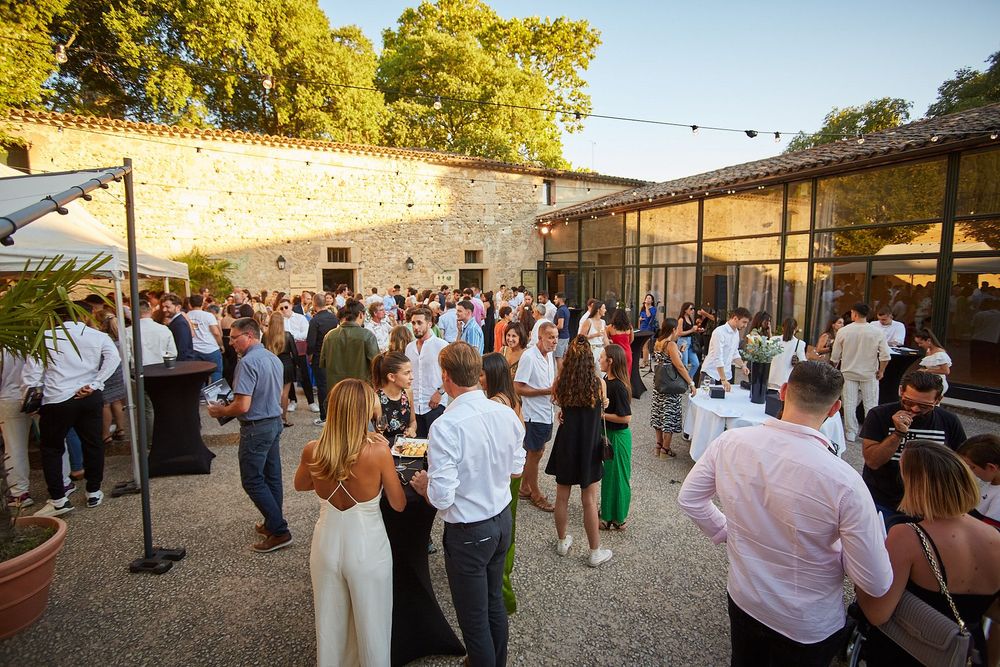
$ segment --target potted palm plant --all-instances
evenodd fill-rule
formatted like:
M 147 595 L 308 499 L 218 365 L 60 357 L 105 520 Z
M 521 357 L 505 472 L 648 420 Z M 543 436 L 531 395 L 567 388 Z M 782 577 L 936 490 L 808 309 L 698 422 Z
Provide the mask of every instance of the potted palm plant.
M 0 349 L 13 356 L 38 358 L 46 364 L 49 357 L 45 333 L 63 324 L 55 314 L 58 307 L 63 306 L 78 320 L 86 313 L 72 302 L 71 291 L 82 288 L 99 294 L 97 286 L 82 285 L 81 281 L 91 275 L 108 260 L 108 256 L 98 256 L 80 265 L 58 256 L 50 260 L 41 260 L 33 270 L 27 263 L 24 272 L 0 287 Z M 61 519 L 50 517 L 18 517 L 20 507 L 10 508 L 5 499 L 0 505 L 0 639 L 11 636 L 36 621 L 45 610 L 56 557 L 65 542 L 66 524 Z M 2 472 L 0 480 L 4 499 L 7 495 L 7 476 Z

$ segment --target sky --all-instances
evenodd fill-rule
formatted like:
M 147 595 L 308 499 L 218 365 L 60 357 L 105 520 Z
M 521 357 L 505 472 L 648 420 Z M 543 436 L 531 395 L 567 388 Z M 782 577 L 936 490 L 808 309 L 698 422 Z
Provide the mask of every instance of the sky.
M 952 0 L 948 3 L 919 0 L 844 0 L 840 2 L 738 2 L 727 0 L 699 3 L 685 1 L 495 0 L 489 3 L 504 18 L 536 15 L 585 19 L 601 33 L 602 45 L 585 73 L 594 113 L 694 124 L 759 130 L 760 135 L 751 140 L 742 133 L 708 132 L 589 118 L 583 131 L 563 136 L 565 157 L 574 165 L 613 175 L 661 182 L 781 153 L 785 145 L 774 141 L 773 132 L 816 131 L 831 108 L 858 105 L 879 97 L 898 97 L 912 101 L 911 120 L 921 118 L 936 97 L 938 86 L 962 67 L 985 69 L 985 59 L 1000 48 L 1000 3 L 995 0 Z M 318 0 L 333 25 L 358 24 L 380 52 L 382 29 L 394 27 L 402 9 L 419 3 L 393 0 Z

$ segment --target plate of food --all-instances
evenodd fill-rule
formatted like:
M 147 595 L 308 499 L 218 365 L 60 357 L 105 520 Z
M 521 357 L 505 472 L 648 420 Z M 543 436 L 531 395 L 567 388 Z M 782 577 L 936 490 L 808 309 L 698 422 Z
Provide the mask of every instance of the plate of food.
M 420 438 L 409 438 L 402 437 L 397 438 L 391 449 L 394 455 L 405 458 L 421 458 L 426 457 L 428 445 L 428 440 Z

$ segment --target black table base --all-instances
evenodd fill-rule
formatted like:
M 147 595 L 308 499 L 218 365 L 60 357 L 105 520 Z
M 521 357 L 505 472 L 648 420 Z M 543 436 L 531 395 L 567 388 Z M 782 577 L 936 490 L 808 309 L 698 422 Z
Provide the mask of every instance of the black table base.
M 212 460 L 216 455 L 205 446 L 201 436 L 200 413 L 200 390 L 205 380 L 216 367 L 213 362 L 185 361 L 176 363 L 176 369 L 167 369 L 161 364 L 144 367 L 145 387 L 153 405 L 154 414 L 152 444 L 149 454 L 149 477 L 190 474 L 210 474 Z
M 636 399 L 640 398 L 647 389 L 642 379 L 639 366 L 642 355 L 642 350 L 645 344 L 653 338 L 653 332 L 647 331 L 636 331 L 630 346 L 632 355 L 632 362 L 630 370 L 630 377 L 632 393 L 632 397 Z

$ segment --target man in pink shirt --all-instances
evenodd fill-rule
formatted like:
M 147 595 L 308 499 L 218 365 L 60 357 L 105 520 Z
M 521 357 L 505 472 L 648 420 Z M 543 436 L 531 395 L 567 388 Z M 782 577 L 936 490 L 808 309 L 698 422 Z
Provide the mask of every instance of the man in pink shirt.
M 728 591 L 733 666 L 771 664 L 828 666 L 845 641 L 845 612 L 843 604 L 843 579 L 845 572 L 858 588 L 875 597 L 886 594 L 892 582 L 892 571 L 874 502 L 860 475 L 837 455 L 829 440 L 819 430 L 822 423 L 840 409 L 843 375 L 827 363 L 810 361 L 797 364 L 780 390 L 784 408 L 781 420 L 772 419 L 760 426 L 729 430 L 714 441 L 685 479 L 678 498 L 680 507 L 716 545 L 725 542 L 729 561 Z M 715 495 L 720 499 L 725 515 L 711 501 Z

